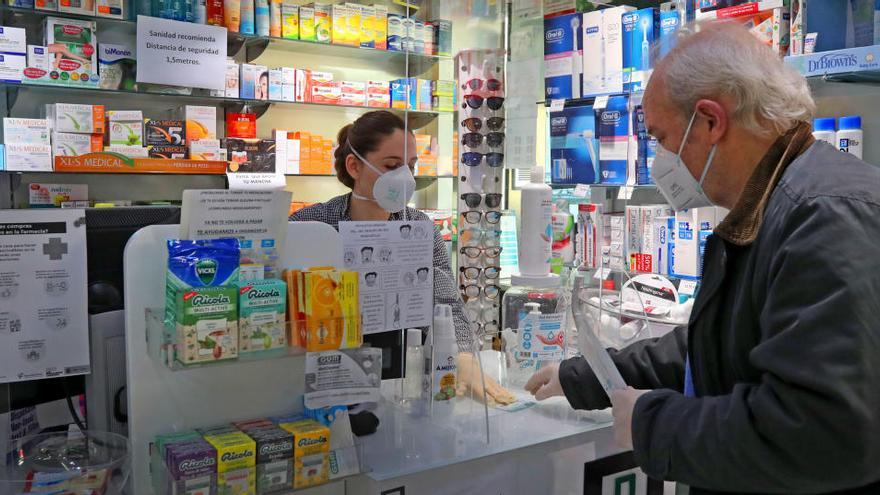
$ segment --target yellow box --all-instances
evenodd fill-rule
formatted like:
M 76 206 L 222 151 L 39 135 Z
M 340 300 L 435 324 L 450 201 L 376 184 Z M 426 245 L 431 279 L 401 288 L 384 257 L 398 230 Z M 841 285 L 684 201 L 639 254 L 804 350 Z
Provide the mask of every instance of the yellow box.
M 345 4 L 335 4 L 331 6 L 332 43 L 334 44 L 345 45 L 347 44 L 347 26 L 348 18 L 350 14 L 348 6 Z
M 306 273 L 303 285 L 305 293 L 303 297 L 307 336 L 306 350 L 312 352 L 359 347 L 363 343 L 360 324 L 358 282 L 359 276 L 357 272 L 313 269 Z
M 203 438 L 217 449 L 217 476 L 218 492 L 223 493 L 243 493 L 251 494 L 256 492 L 256 445 L 255 441 L 242 432 L 231 432 L 212 435 L 207 435 Z
M 322 484 L 329 481 L 330 429 L 312 420 L 305 420 L 292 423 L 283 423 L 278 426 L 294 435 L 294 488 L 298 489 Z
M 375 44 L 375 48 L 381 50 L 387 50 L 387 27 L 388 7 L 385 5 L 374 4 L 375 14 L 372 28 L 373 28 Z
M 361 6 L 360 4 L 351 2 L 346 2 L 346 6 L 348 9 L 348 16 L 346 25 L 347 37 L 347 44 L 354 46 L 361 46 L 362 38 L 362 28 L 363 20 Z

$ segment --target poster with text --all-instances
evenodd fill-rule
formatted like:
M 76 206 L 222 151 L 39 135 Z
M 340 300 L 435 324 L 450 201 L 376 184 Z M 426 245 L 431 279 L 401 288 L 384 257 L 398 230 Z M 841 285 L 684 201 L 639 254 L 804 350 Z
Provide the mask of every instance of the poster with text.
M 138 58 L 136 79 L 137 83 L 149 83 L 216 90 L 225 90 L 226 80 L 227 30 L 223 27 L 184 22 L 139 15 L 137 19 L 137 54 Z
M 343 242 L 345 270 L 357 271 L 360 275 L 360 305 L 364 334 L 415 327 L 430 326 L 433 318 L 433 252 L 434 224 L 429 221 L 387 221 L 383 222 L 340 222 L 339 229 Z
M 85 216 L 83 210 L 54 209 L 50 210 L 0 210 L 0 383 L 90 373 L 86 286 L 87 281 Z

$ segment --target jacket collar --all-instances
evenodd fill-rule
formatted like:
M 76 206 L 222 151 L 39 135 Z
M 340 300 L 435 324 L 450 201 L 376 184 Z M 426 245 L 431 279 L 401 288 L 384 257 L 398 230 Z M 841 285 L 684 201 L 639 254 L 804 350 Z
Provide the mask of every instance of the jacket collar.
M 766 207 L 772 193 L 788 166 L 814 142 L 810 125 L 805 122 L 801 122 L 777 139 L 756 167 L 744 188 L 743 192 L 734 207 L 713 232 L 721 238 L 735 245 L 744 246 L 751 244 L 756 239 L 762 224 Z

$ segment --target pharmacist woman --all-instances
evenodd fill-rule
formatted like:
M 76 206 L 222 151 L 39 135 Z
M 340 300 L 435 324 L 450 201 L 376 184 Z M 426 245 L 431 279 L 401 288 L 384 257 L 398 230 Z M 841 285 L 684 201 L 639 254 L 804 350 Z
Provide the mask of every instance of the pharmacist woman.
M 338 230 L 340 221 L 398 221 L 402 220 L 425 221 L 430 219 L 423 212 L 406 206 L 415 190 L 413 172 L 417 159 L 415 137 L 400 117 L 388 111 L 380 110 L 366 113 L 340 130 L 337 137 L 338 146 L 334 154 L 334 164 L 338 180 L 353 192 L 299 210 L 291 216 L 290 221 L 315 221 L 327 223 Z M 450 261 L 441 234 L 435 228 L 433 254 L 434 278 L 434 303 L 452 305 L 456 337 L 460 351 L 470 351 L 472 342 L 470 327 L 464 314 L 461 299 L 452 274 Z

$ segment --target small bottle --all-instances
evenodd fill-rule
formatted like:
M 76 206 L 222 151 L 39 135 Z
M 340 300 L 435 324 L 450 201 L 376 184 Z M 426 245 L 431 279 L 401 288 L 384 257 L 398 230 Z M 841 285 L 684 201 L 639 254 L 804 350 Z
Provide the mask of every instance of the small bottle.
M 422 344 L 422 333 L 420 329 L 408 329 L 406 336 L 405 374 L 403 384 L 403 398 L 410 400 L 419 399 L 422 397 L 423 385 L 424 363 L 424 354 Z
M 836 145 L 840 151 L 847 152 L 862 160 L 863 153 L 863 132 L 861 128 L 861 116 L 846 116 L 839 119 L 839 129 L 836 134 Z
M 445 401 L 454 398 L 456 394 L 456 376 L 458 351 L 454 331 L 454 326 L 451 306 L 443 304 L 437 304 L 434 309 L 433 332 L 433 343 L 432 348 L 433 352 L 432 369 L 433 378 L 432 382 L 431 397 L 437 401 Z
M 813 135 L 816 140 L 827 142 L 833 146 L 837 146 L 835 131 L 835 118 L 815 118 L 813 124 Z

